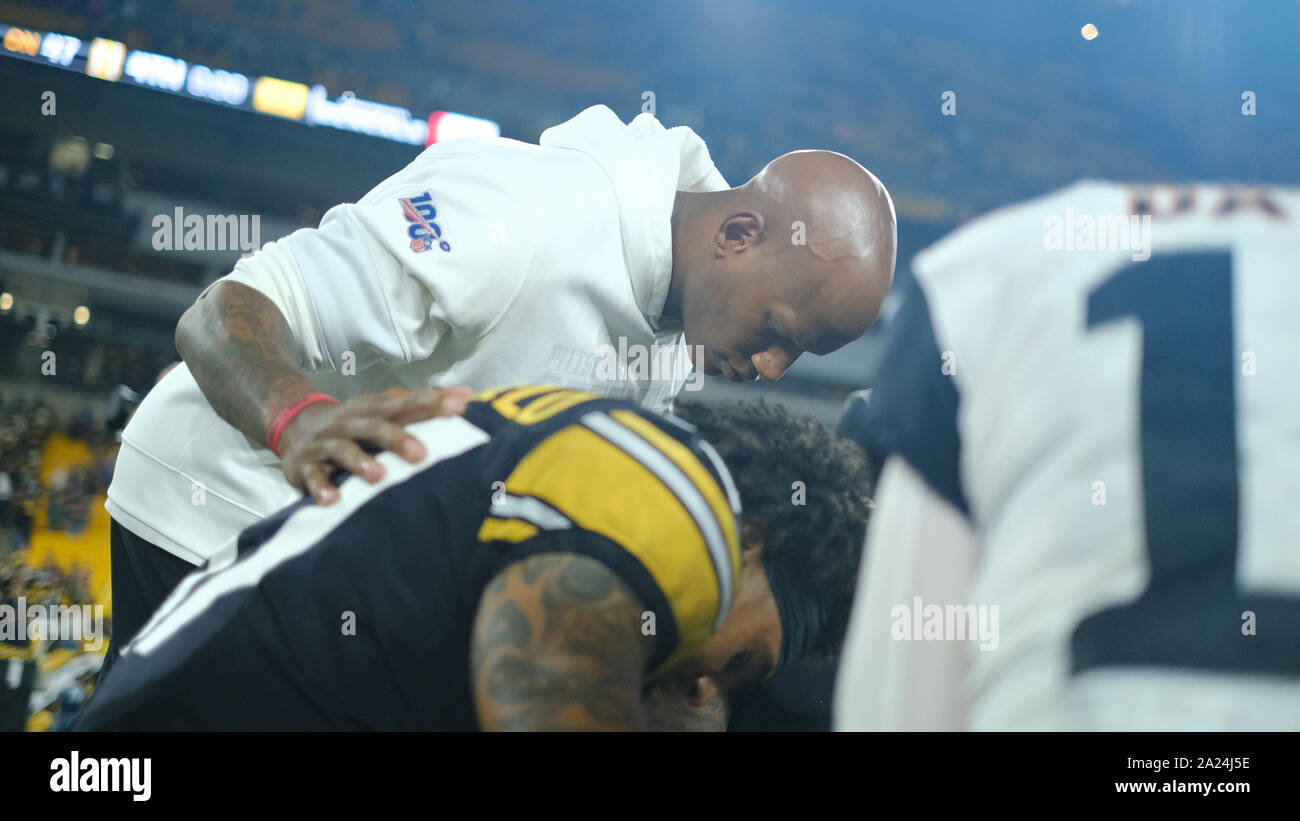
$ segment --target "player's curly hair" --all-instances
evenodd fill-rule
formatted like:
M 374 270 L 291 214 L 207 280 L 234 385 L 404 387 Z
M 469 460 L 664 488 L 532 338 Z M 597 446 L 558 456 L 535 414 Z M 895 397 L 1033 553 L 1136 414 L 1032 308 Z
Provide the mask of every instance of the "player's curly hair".
M 871 502 L 868 497 L 869 477 L 867 456 L 855 442 L 836 438 L 816 417 L 792 414 L 782 406 L 760 401 L 711 404 L 683 401 L 675 404 L 673 413 L 697 428 L 700 435 L 718 451 L 734 480 L 741 499 L 743 519 L 756 521 L 763 529 L 764 549 L 772 556 L 802 557 L 812 571 L 811 580 L 829 607 L 829 619 L 810 653 L 822 655 L 837 652 L 844 637 L 854 595 Z M 803 482 L 803 504 L 797 504 L 797 482 Z

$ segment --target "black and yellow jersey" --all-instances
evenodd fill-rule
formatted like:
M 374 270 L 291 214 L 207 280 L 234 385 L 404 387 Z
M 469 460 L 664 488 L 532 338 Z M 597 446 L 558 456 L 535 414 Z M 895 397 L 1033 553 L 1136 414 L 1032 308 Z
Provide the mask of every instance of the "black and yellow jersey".
M 381 453 L 387 475 L 374 486 L 353 477 L 340 482 L 340 500 L 325 508 L 306 498 L 247 530 L 203 568 L 188 576 L 124 651 L 80 716 L 77 729 L 476 729 L 471 693 L 469 651 L 472 625 L 484 586 L 507 564 L 536 553 L 561 551 L 589 555 L 614 570 L 653 616 L 658 641 L 646 673 L 659 673 L 695 651 L 717 629 L 729 608 L 739 567 L 738 496 L 721 460 L 683 421 L 643 410 L 628 402 L 547 385 L 490 390 L 473 397 L 463 417 L 430 420 L 407 427 L 430 451 L 418 465 Z

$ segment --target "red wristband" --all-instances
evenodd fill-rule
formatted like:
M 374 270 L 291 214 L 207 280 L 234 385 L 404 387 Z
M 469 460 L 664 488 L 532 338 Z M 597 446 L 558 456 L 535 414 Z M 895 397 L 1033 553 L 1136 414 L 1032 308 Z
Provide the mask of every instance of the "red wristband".
M 337 405 L 341 404 L 339 400 L 325 393 L 316 392 L 308 395 L 284 410 L 276 417 L 268 432 L 268 447 L 279 457 L 279 440 L 284 429 L 287 425 L 302 409 L 311 404 L 323 401 Z

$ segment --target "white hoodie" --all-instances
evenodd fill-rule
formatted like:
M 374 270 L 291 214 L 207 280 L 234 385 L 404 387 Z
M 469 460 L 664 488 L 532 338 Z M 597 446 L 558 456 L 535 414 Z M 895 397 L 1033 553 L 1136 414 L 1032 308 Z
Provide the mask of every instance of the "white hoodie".
M 676 191 L 716 191 L 727 187 L 701 139 L 687 127 L 666 129 L 649 113 L 625 126 L 609 108 L 597 105 L 544 132 L 538 146 L 505 139 L 466 139 L 434 145 L 356 203 L 332 207 L 317 229 L 302 229 L 243 259 L 226 278 L 257 289 L 278 305 L 295 336 L 300 363 L 320 386 L 342 400 L 394 386 L 467 385 L 479 390 L 506 384 L 561 384 L 634 399 L 651 408 L 665 408 L 693 375 L 678 328 L 661 327 L 658 321 L 671 280 L 670 218 Z M 149 393 L 126 429 L 105 508 L 126 529 L 188 561 L 200 564 L 241 530 L 301 497 L 283 478 L 278 456 L 216 416 L 185 365 L 176 367 Z M 666 355 L 654 372 L 642 367 L 655 351 Z M 623 370 L 607 357 L 612 348 L 630 369 Z

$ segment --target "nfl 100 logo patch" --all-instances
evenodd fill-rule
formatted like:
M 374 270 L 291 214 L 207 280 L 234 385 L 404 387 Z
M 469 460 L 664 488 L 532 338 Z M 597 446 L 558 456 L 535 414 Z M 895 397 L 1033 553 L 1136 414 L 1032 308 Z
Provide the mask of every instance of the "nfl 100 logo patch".
M 435 245 L 445 252 L 449 252 L 452 246 L 443 238 L 440 226 L 434 220 L 438 216 L 431 192 L 425 191 L 416 196 L 400 198 L 399 202 L 406 221 L 411 224 L 408 228 L 411 250 L 418 253 L 432 249 Z

